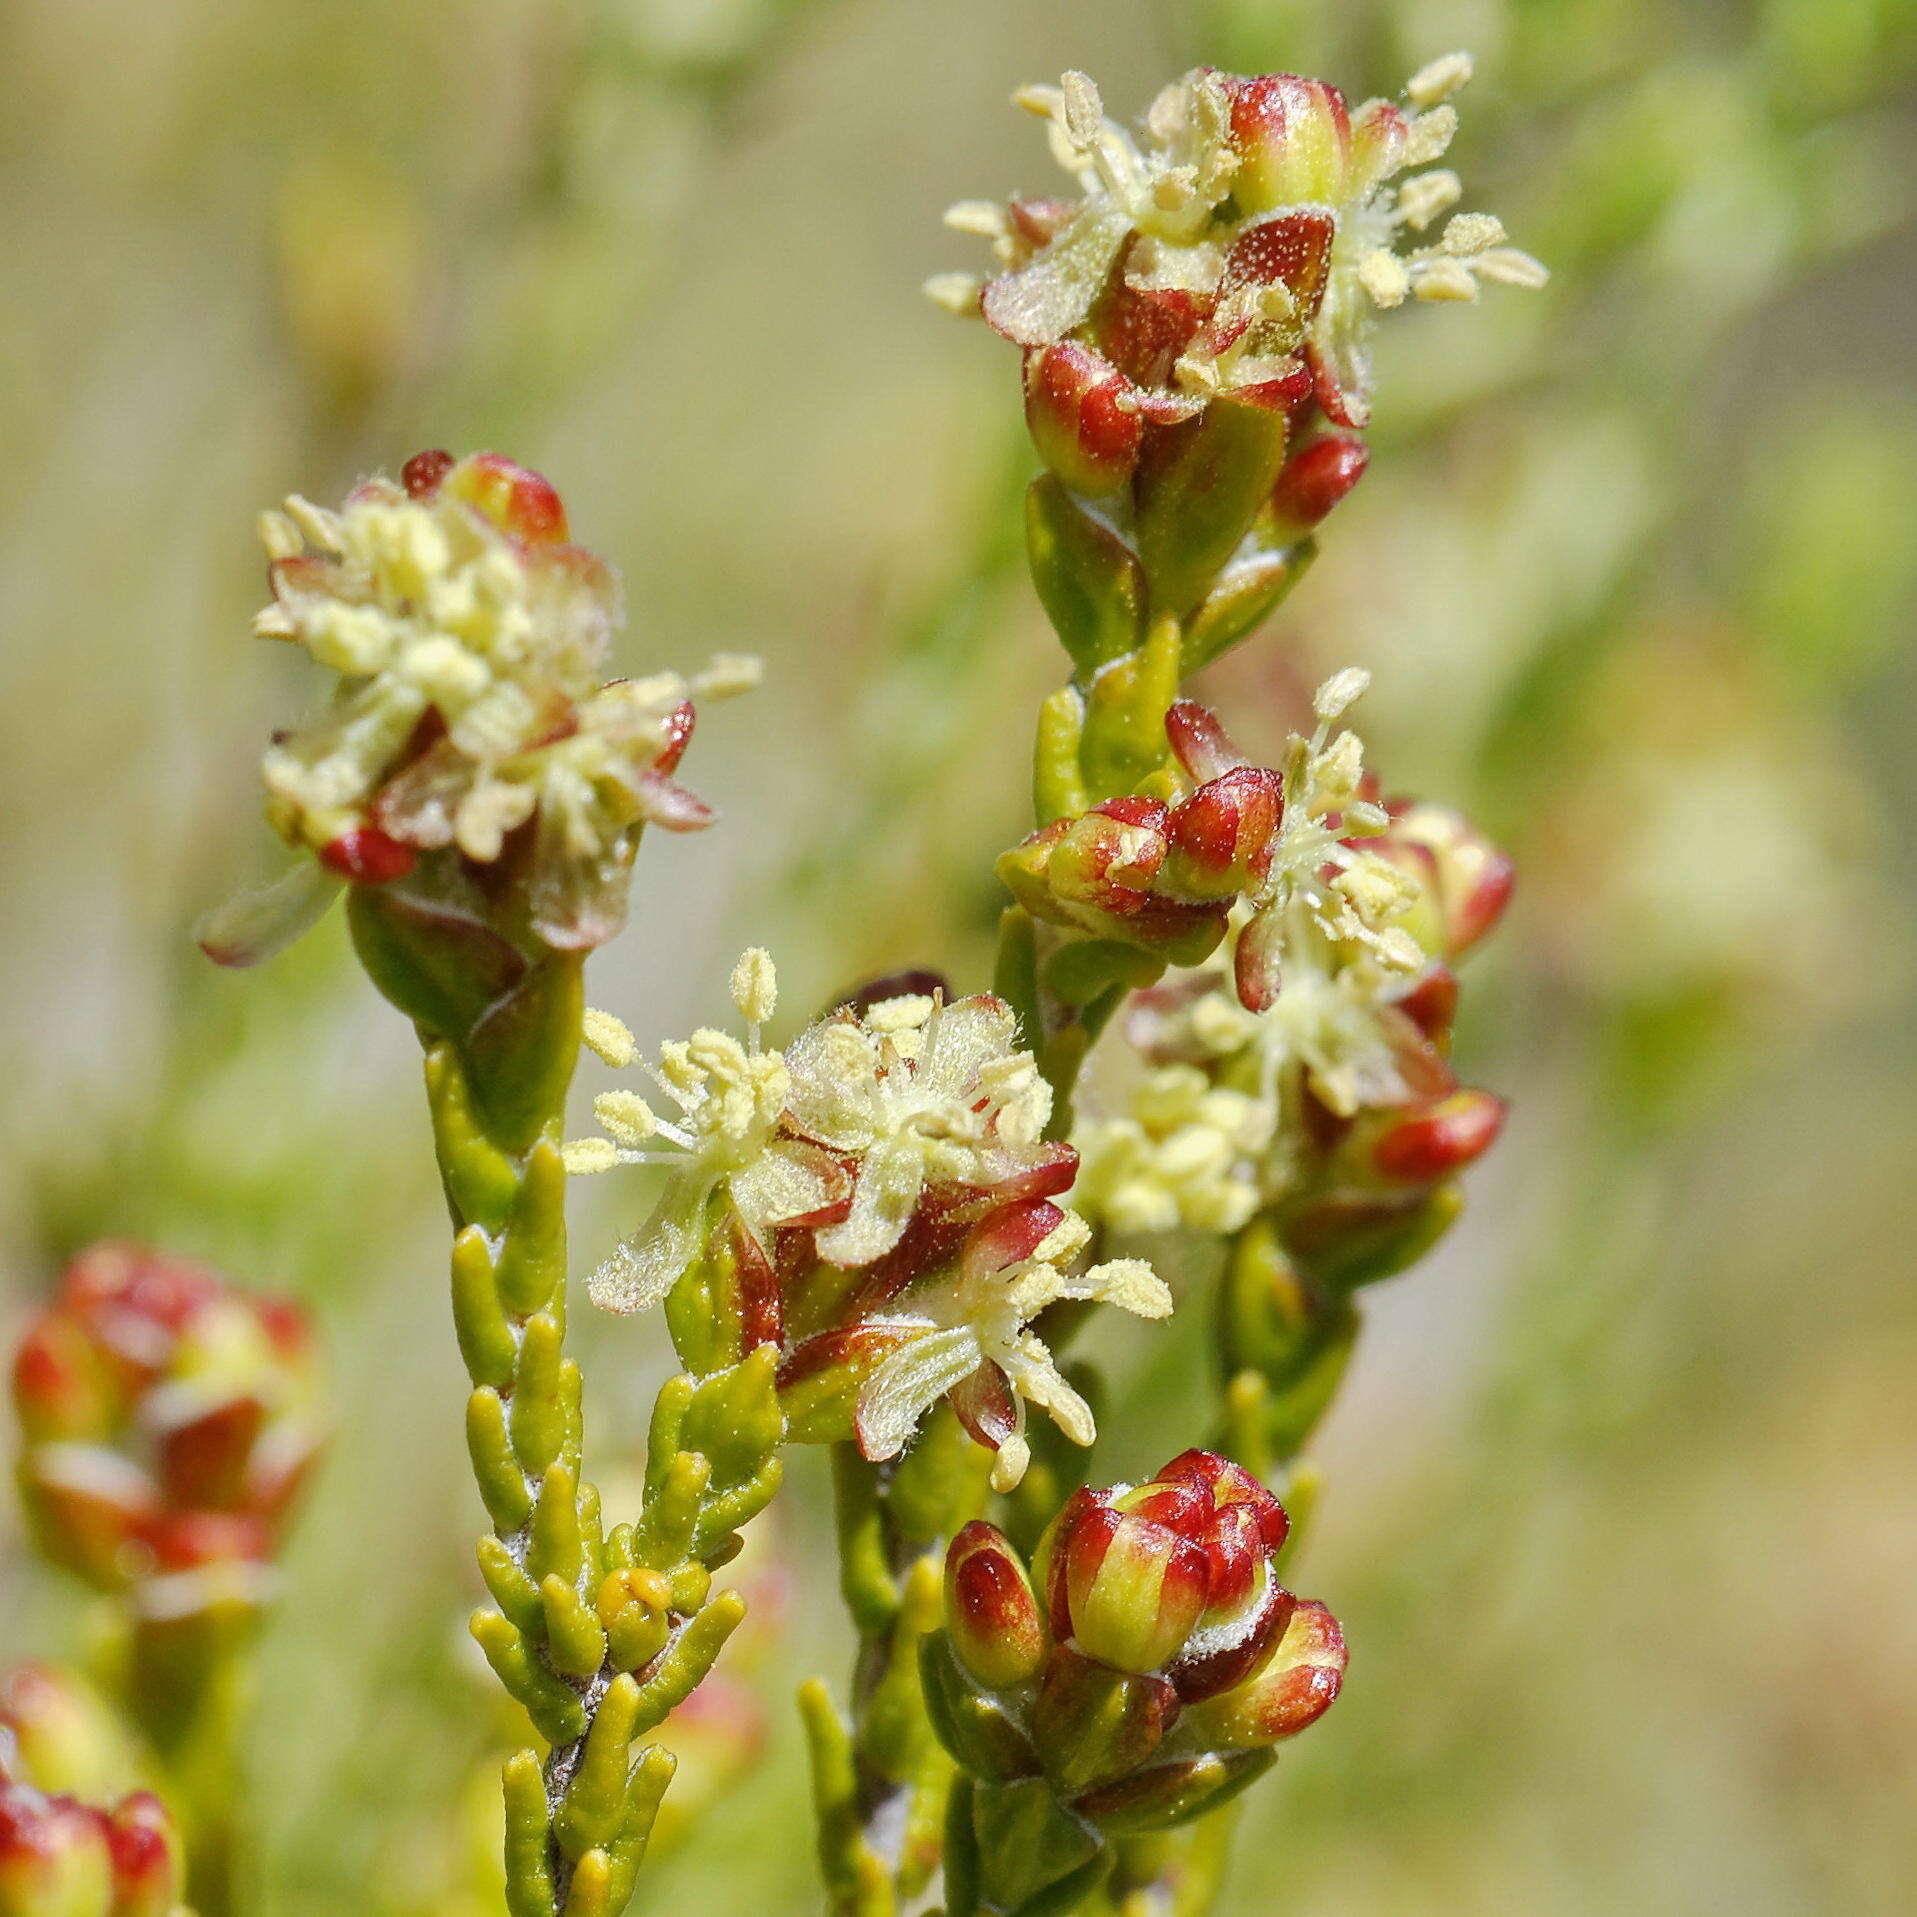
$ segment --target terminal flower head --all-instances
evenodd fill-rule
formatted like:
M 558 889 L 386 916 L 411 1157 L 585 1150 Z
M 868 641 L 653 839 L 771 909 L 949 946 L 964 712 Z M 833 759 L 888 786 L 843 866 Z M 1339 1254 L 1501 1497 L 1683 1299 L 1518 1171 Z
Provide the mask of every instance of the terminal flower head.
M 318 867 L 270 901 L 215 925 L 204 942 L 217 958 L 244 963 L 341 882 L 391 884 L 433 857 L 522 874 L 535 933 L 556 947 L 595 946 L 619 927 L 637 834 L 648 822 L 682 832 L 710 823 L 710 811 L 672 778 L 693 726 L 693 693 L 717 697 L 753 683 L 753 662 L 723 657 L 690 683 L 670 674 L 604 682 L 621 608 L 615 579 L 604 561 L 570 541 L 563 505 L 545 478 L 495 455 L 424 454 L 409 462 L 400 480 L 368 479 L 334 511 L 295 497 L 261 519 L 273 600 L 254 622 L 260 636 L 293 642 L 338 676 L 334 693 L 317 716 L 275 737 L 262 762 L 270 822 L 292 844 L 316 855 Z
M 1417 74 L 1397 101 L 1371 100 L 1352 110 L 1336 87 L 1291 74 L 1240 77 L 1197 68 L 1159 93 L 1137 137 L 1111 120 L 1091 79 L 1073 71 L 1056 87 L 1024 88 L 1017 100 L 1046 120 L 1055 157 L 1073 179 L 1075 195 L 961 203 L 947 221 L 992 242 L 999 270 L 987 280 L 943 274 L 927 290 L 956 311 L 975 311 L 1026 352 L 1028 411 L 1042 455 L 1076 492 L 1096 495 L 1124 485 L 1152 435 L 1176 428 L 1221 396 L 1291 412 L 1311 402 L 1336 426 L 1363 427 L 1369 416 L 1368 340 L 1374 314 L 1407 299 L 1470 300 L 1483 280 L 1540 285 L 1545 270 L 1506 244 L 1503 226 L 1489 214 L 1454 215 L 1432 243 L 1400 247 L 1403 234 L 1422 235 L 1457 204 L 1462 188 L 1450 171 L 1418 171 L 1443 156 L 1457 125 L 1448 97 L 1471 76 L 1469 58 L 1454 55 Z

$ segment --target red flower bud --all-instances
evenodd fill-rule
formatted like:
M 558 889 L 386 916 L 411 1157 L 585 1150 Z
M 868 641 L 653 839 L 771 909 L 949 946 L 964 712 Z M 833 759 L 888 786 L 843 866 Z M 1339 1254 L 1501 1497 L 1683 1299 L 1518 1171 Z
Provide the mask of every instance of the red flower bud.
M 1165 722 L 1168 742 L 1185 773 L 1200 785 L 1250 763 L 1229 738 L 1215 712 L 1195 700 L 1179 699 L 1169 708 Z
M 38 1536 L 49 1555 L 103 1589 L 116 1590 L 152 1574 L 232 1559 L 263 1560 L 317 1445 L 309 1333 L 297 1310 L 230 1291 L 211 1273 L 128 1246 L 103 1244 L 73 1261 L 54 1304 L 27 1333 L 14 1366 L 15 1397 L 27 1439 L 20 1476 Z
M 67 1797 L 49 1797 L 23 1784 L 0 1781 L 0 1911 L 24 1917 L 111 1917 L 115 1908 L 113 1861 L 102 1816 Z
M 1443 920 L 1447 957 L 1455 959 L 1471 948 L 1496 925 L 1509 901 L 1515 882 L 1515 864 L 1462 814 L 1450 808 L 1422 801 L 1395 803 L 1390 831 L 1374 845 L 1385 846 L 1394 840 L 1427 853 L 1433 863 Z
M 1161 1523 L 1101 1506 L 1085 1514 L 1063 1545 L 1065 1593 L 1075 1642 L 1085 1655 L 1117 1669 L 1142 1674 L 1160 1669 L 1180 1651 L 1204 1610 L 1208 1588 L 1208 1566 L 1203 1549 Z
M 544 476 L 496 453 L 477 453 L 458 462 L 442 475 L 441 486 L 467 502 L 506 533 L 529 545 L 562 545 L 569 537 L 566 515 L 558 493 Z
M 1393 1120 L 1372 1145 L 1371 1157 L 1378 1171 L 1387 1178 L 1409 1184 L 1434 1183 L 1458 1173 L 1488 1150 L 1501 1132 L 1507 1109 L 1504 1101 L 1487 1092 L 1466 1088 Z
M 1047 1648 L 1047 1633 L 1023 1565 L 1003 1535 L 992 1525 L 976 1520 L 966 1525 L 951 1542 L 946 1559 L 945 1609 L 954 1649 L 967 1670 L 984 1688 L 996 1690 L 1027 1682 L 1037 1675 Z
M 1191 1706 L 1180 1726 L 1180 1743 L 1203 1749 L 1254 1748 L 1297 1734 L 1325 1712 L 1338 1694 L 1348 1658 L 1338 1623 L 1321 1603 L 1298 1602 L 1275 1651 L 1257 1674 L 1235 1688 Z
M 1229 76 L 1224 82 L 1231 104 L 1231 137 L 1240 159 L 1232 188 L 1237 203 L 1248 215 L 1306 203 L 1337 205 L 1347 196 L 1350 162 L 1351 132 L 1343 93 L 1328 84 L 1288 73 L 1244 79 Z
M 1318 525 L 1356 485 L 1368 466 L 1370 452 L 1364 441 L 1345 435 L 1326 433 L 1287 458 L 1273 490 L 1271 506 L 1285 532 L 1302 533 Z
M 1086 347 L 1068 342 L 1029 350 L 1026 369 L 1026 415 L 1034 443 L 1044 461 L 1072 491 L 1093 497 L 1114 492 L 1128 481 L 1137 462 L 1143 429 L 1135 387 L 1115 367 Z
M 408 495 L 415 500 L 428 499 L 436 495 L 447 474 L 456 463 L 453 456 L 445 450 L 435 449 L 421 452 L 411 457 L 401 469 L 401 481 Z
M 1258 884 L 1268 872 L 1282 812 L 1282 783 L 1277 772 L 1248 765 L 1209 781 L 1171 811 L 1167 824 L 1172 853 L 1166 868 L 1166 880 L 1176 892 L 1199 899 L 1231 899 Z

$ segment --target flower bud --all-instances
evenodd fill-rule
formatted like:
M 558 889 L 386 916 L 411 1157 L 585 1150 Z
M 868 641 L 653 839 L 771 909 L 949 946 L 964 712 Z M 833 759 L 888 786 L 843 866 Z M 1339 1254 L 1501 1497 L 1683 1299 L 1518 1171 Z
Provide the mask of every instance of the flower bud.
M 1239 163 L 1232 182 L 1234 200 L 1249 215 L 1307 203 L 1336 205 L 1346 197 L 1351 153 L 1351 129 L 1344 96 L 1336 87 L 1289 73 L 1224 81 L 1230 104 L 1230 132 Z
M 1451 808 L 1420 801 L 1392 806 L 1392 824 L 1385 838 L 1372 844 L 1382 847 L 1394 841 L 1422 852 L 1431 859 L 1442 916 L 1446 957 L 1455 960 L 1493 929 L 1508 904 L 1515 881 L 1515 864 L 1465 817 Z
M 1181 893 L 1199 899 L 1232 899 L 1257 885 L 1268 872 L 1282 812 L 1282 783 L 1277 772 L 1247 765 L 1208 781 L 1172 810 L 1166 825 L 1171 848 L 1164 873 L 1169 886 Z
M 182 1848 L 178 1834 L 163 1804 L 150 1793 L 140 1792 L 125 1799 L 106 1822 L 105 1833 L 115 1878 L 112 1917 L 174 1917 L 183 1881 Z
M 231 1292 L 210 1272 L 126 1245 L 100 1245 L 73 1261 L 52 1307 L 27 1331 L 13 1367 L 15 1399 L 27 1440 L 20 1471 L 28 1509 L 47 1554 L 104 1590 L 119 1590 L 148 1577 L 265 1560 L 319 1442 L 310 1339 L 303 1317 L 292 1307 Z
M 438 488 L 474 507 L 503 531 L 529 545 L 561 545 L 568 539 L 567 516 L 557 491 L 545 477 L 496 453 L 477 453 L 445 469 Z
M 1061 1566 L 1074 1641 L 1087 1656 L 1120 1670 L 1141 1673 L 1159 1670 L 1179 1652 L 1204 1610 L 1209 1575 L 1204 1551 L 1192 1541 L 1152 1518 L 1102 1506 L 1088 1512 L 1063 1543 Z
M 1180 1743 L 1203 1749 L 1238 1749 L 1259 1747 L 1298 1733 L 1322 1715 L 1339 1693 L 1347 1659 L 1342 1633 L 1328 1609 L 1314 1601 L 1297 1604 L 1276 1650 L 1258 1673 L 1234 1689 L 1192 1706 L 1180 1725 Z
M 1286 458 L 1270 499 L 1280 534 L 1298 536 L 1316 527 L 1355 486 L 1369 465 L 1369 449 L 1361 439 L 1347 435 L 1326 433 Z
M 1033 441 L 1045 463 L 1072 491 L 1094 497 L 1114 492 L 1127 482 L 1138 460 L 1143 426 L 1132 383 L 1100 356 L 1086 347 L 1067 342 L 1028 351 L 1026 370 L 1026 414 Z
M 997 1690 L 1024 1683 L 1036 1676 L 1047 1649 L 1047 1632 L 1023 1565 L 1003 1535 L 987 1522 L 973 1521 L 959 1532 L 948 1549 L 945 1576 L 945 1611 L 954 1650 L 970 1674 L 987 1689 Z
M 115 1907 L 113 1859 L 103 1818 L 69 1797 L 48 1797 L 28 1786 L 0 1780 L 0 1917 L 113 1917 Z
M 1177 1719 L 1179 1703 L 1172 1685 L 1157 1677 L 1116 1671 L 1060 1646 L 1048 1662 L 1032 1714 L 1032 1734 L 1048 1776 L 1062 1793 L 1070 1795 L 1128 1774 L 1147 1763 Z
M 71 1793 L 86 1799 L 108 1799 L 128 1789 L 139 1775 L 139 1759 L 124 1727 L 104 1697 L 76 1673 L 57 1666 L 30 1664 L 15 1669 L 0 1686 L 0 1745 L 10 1734 L 22 1780 L 45 1790 Z
M 1507 1109 L 1505 1101 L 1485 1091 L 1462 1087 L 1448 1096 L 1404 1114 L 1393 1114 L 1371 1143 L 1370 1158 L 1377 1171 L 1391 1181 L 1409 1184 L 1434 1184 L 1461 1171 L 1488 1150 L 1501 1132 Z

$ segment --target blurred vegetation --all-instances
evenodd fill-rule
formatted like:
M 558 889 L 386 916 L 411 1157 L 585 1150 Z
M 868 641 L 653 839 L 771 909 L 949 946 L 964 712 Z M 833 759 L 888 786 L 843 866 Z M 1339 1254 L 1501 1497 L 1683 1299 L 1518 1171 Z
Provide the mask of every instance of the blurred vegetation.
M 1374 465 L 1306 586 L 1211 688 L 1250 743 L 1276 737 L 1321 669 L 1370 666 L 1373 756 L 1395 782 L 1473 807 L 1521 859 L 1520 906 L 1470 999 L 1470 1075 L 1513 1094 L 1518 1119 L 1442 1255 L 1386 1293 L 1322 1452 L 1330 1484 L 1303 1578 L 1338 1608 L 1355 1651 L 1346 1696 L 1245 1818 L 1229 1909 L 1330 1912 L 1901 1911 L 1917 1856 L 1917 1624 L 1917 1299 L 1907 1281 L 1917 1033 L 1908 986 L 1917 430 L 1907 306 L 1917 283 L 1917 8 L 1908 0 L 977 0 L 381 0 L 262 9 L 216 0 L 0 3 L 0 394 L 11 428 L 0 480 L 0 1039 L 11 1079 L 0 1173 L 0 1287 L 17 1313 L 77 1242 L 140 1233 L 313 1300 L 330 1348 L 341 1422 L 268 1648 L 256 1749 L 265 1911 L 456 1911 L 469 1768 L 496 1744 L 461 1646 L 473 1527 L 410 1042 L 349 979 L 334 929 L 245 982 L 202 967 L 187 928 L 259 855 L 249 758 L 296 696 L 293 665 L 242 636 L 259 592 L 251 515 L 290 488 L 322 496 L 425 445 L 494 444 L 555 474 L 583 536 L 626 569 L 633 665 L 763 651 L 770 691 L 708 720 L 686 770 L 728 816 L 720 833 L 645 850 L 652 905 L 595 967 L 594 993 L 650 1037 L 712 1012 L 739 939 L 772 943 L 801 1004 L 904 962 L 980 978 L 995 902 L 988 853 L 1020 830 L 1030 709 L 1055 670 L 1021 577 L 1015 499 L 1028 467 L 1006 349 L 920 304 L 918 279 L 962 257 L 938 210 L 1044 172 L 1011 86 L 1084 64 L 1121 108 L 1188 63 L 1317 69 L 1361 96 L 1457 43 L 1479 55 L 1456 160 L 1473 193 L 1555 269 L 1548 296 L 1408 315 L 1385 335 Z M 760 1771 L 649 1894 L 771 1913 L 809 1911 L 786 1658 L 772 1658 L 775 1733 Z M 1194 1325 L 1120 1385 L 1105 1475 L 1156 1461 L 1199 1372 Z M 837 1668 L 818 1459 L 800 1458 L 790 1534 L 806 1668 Z M 631 1322 L 589 1328 L 599 1427 L 637 1435 L 663 1342 Z M 75 1640 L 71 1593 L 20 1568 L 7 1531 L 0 1656 Z

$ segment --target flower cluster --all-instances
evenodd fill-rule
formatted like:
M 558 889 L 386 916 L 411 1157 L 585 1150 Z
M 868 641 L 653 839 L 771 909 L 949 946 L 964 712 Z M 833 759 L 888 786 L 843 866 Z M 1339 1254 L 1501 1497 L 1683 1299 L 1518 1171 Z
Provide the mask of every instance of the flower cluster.
M 1216 1454 L 1192 1450 L 1171 1461 L 1148 1483 L 1077 1492 L 1041 1538 L 1028 1571 L 1008 1539 L 986 1522 L 969 1523 L 952 1541 L 946 1567 L 946 1625 L 926 1657 L 927 1693 L 937 1728 L 955 1759 L 973 1777 L 1002 1785 L 1037 1776 L 1076 1817 L 1109 1834 L 1131 1835 L 1183 1821 L 1269 1765 L 1271 1745 L 1308 1727 L 1331 1705 L 1340 1688 L 1347 1655 L 1337 1623 L 1322 1605 L 1296 1600 L 1277 1578 L 1277 1558 L 1289 1528 L 1284 1508 L 1253 1475 Z
M 54 1304 L 28 1329 L 15 1358 L 12 1389 L 24 1439 L 20 1473 L 26 1506 L 46 1554 L 101 1590 L 130 1593 L 142 1617 L 180 1619 L 214 1606 L 251 1612 L 266 1594 L 276 1539 L 320 1443 L 310 1332 L 295 1306 L 239 1294 L 199 1267 L 123 1244 L 99 1244 L 69 1266 Z
M 1283 796 L 1278 824 L 1252 860 L 1258 875 L 1234 904 L 1229 943 L 1206 963 L 1139 996 L 1127 1024 L 1135 1045 L 1153 1069 L 1130 1089 L 1126 1110 L 1086 1119 L 1077 1137 L 1084 1164 L 1074 1199 L 1096 1220 L 1127 1232 L 1235 1215 L 1295 1196 L 1307 1163 L 1342 1191 L 1378 1186 L 1402 1195 L 1441 1182 L 1480 1154 L 1498 1134 L 1503 1106 L 1488 1094 L 1458 1088 L 1446 1059 L 1458 994 L 1453 964 L 1497 922 L 1513 885 L 1510 862 L 1453 810 L 1418 801 L 1379 802 L 1357 735 L 1335 726 L 1366 684 L 1363 673 L 1345 672 L 1319 689 L 1315 733 L 1291 738 L 1281 771 L 1267 773 Z M 1205 730 L 1214 778 L 1229 777 L 1235 758 L 1212 722 Z M 1194 1204 L 1189 1181 L 1201 1167 L 1206 1197 Z
M 1060 86 L 1025 88 L 1018 101 L 1047 120 L 1054 155 L 1078 186 L 1076 198 L 1033 196 L 953 207 L 949 224 L 992 241 L 1000 270 L 989 280 L 944 274 L 927 289 L 955 311 L 975 312 L 1025 351 L 1028 418 L 1041 454 L 1071 489 L 1087 496 L 1114 495 L 1161 465 L 1161 442 L 1222 397 L 1285 413 L 1311 405 L 1338 428 L 1362 428 L 1369 418 L 1368 337 L 1374 312 L 1406 300 L 1472 300 L 1482 280 L 1536 286 L 1546 277 L 1536 260 L 1507 246 L 1501 222 L 1486 213 L 1451 216 L 1434 243 L 1399 250 L 1400 236 L 1427 232 L 1461 197 L 1457 175 L 1440 169 L 1400 177 L 1443 156 L 1458 123 L 1447 98 L 1470 78 L 1470 59 L 1453 54 L 1415 75 L 1399 103 L 1373 99 L 1352 110 L 1336 87 L 1290 74 L 1239 77 L 1199 68 L 1165 88 L 1149 108 L 1138 140 L 1107 117 L 1097 89 L 1083 73 L 1066 73 Z M 1333 438 L 1327 450 L 1307 449 L 1286 491 L 1326 509 L 1362 468 L 1346 441 Z
M 335 512 L 295 496 L 260 522 L 274 600 L 254 621 L 258 635 L 294 642 L 339 677 L 335 694 L 319 715 L 274 739 L 262 763 L 270 820 L 287 841 L 316 853 L 322 875 L 367 885 L 395 882 L 435 855 L 524 877 L 526 913 L 537 935 L 555 947 L 594 947 L 620 927 L 637 833 L 648 823 L 683 832 L 709 824 L 710 810 L 672 779 L 695 722 L 691 692 L 718 697 L 756 682 L 755 662 L 724 655 L 691 684 L 671 674 L 601 683 L 621 614 L 615 579 L 603 560 L 569 541 L 563 505 L 544 477 L 495 455 L 428 452 L 408 461 L 399 483 L 377 477 L 360 485 Z M 268 923 L 208 939 L 215 956 L 242 961 L 279 931 Z M 295 914 L 331 890 L 313 876 L 282 903 Z
M 180 1843 L 163 1805 L 147 1792 L 129 1796 L 108 1812 L 66 1795 L 48 1795 L 16 1775 L 17 1761 L 0 1735 L 0 1912 L 7 1917 L 182 1917 Z
M 868 1458 L 896 1457 L 930 1406 L 948 1396 L 969 1430 L 997 1451 L 1000 1483 L 1015 1483 L 1028 1457 L 1024 1405 L 1041 1405 L 1081 1444 L 1094 1436 L 1091 1414 L 1029 1325 L 1051 1303 L 1098 1299 L 1150 1318 L 1170 1311 L 1169 1293 L 1134 1259 L 1077 1269 L 1089 1235 L 1081 1221 L 1049 1201 L 1073 1182 L 1076 1153 L 1044 1138 L 1052 1097 L 1000 1000 L 911 993 L 835 1011 L 781 1052 L 764 1047 L 760 1030 L 777 1003 L 771 961 L 755 950 L 734 970 L 733 998 L 748 1027 L 745 1042 L 710 1028 L 666 1047 L 648 1075 L 678 1112 L 668 1121 L 632 1091 L 602 1093 L 594 1106 L 605 1135 L 567 1147 L 568 1169 L 585 1173 L 638 1162 L 668 1166 L 666 1186 L 647 1222 L 618 1248 L 591 1281 L 596 1302 L 626 1312 L 657 1302 L 718 1243 L 741 1274 L 748 1342 L 779 1345 L 782 1387 L 794 1436 L 818 1439 L 855 1435 Z M 637 1051 L 623 1025 L 594 1013 L 587 1038 L 610 1064 L 631 1065 Z

